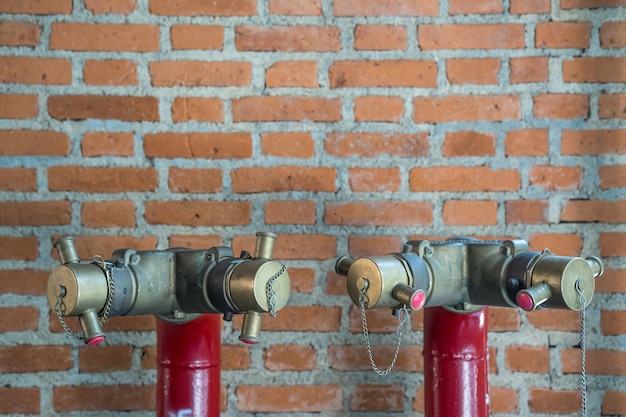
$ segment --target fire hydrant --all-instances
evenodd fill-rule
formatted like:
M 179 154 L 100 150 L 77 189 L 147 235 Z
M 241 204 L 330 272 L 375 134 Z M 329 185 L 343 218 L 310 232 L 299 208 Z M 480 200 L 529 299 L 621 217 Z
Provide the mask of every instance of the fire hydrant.
M 603 273 L 603 263 L 596 257 L 588 258 L 557 256 L 546 250 L 539 252 L 531 251 L 524 240 L 484 241 L 468 238 L 455 238 L 443 241 L 414 240 L 405 244 L 402 251 L 385 256 L 363 258 L 356 260 L 345 256 L 338 259 L 335 268 L 337 273 L 347 277 L 347 289 L 353 303 L 361 308 L 364 329 L 367 329 L 365 309 L 390 308 L 396 315 L 426 308 L 424 315 L 424 357 L 426 405 L 426 417 L 462 416 L 485 417 L 489 416 L 486 306 L 518 307 L 526 311 L 548 308 L 566 309 L 584 312 L 594 293 L 595 279 Z M 378 374 L 387 374 L 396 359 L 387 370 L 381 371 L 375 366 L 370 354 L 370 360 Z M 369 352 L 369 339 L 364 331 Z

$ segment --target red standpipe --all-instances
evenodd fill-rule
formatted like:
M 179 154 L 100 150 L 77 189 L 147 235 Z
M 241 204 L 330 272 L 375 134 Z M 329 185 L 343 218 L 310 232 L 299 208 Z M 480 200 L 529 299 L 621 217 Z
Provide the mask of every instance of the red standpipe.
M 488 358 L 486 308 L 470 313 L 454 313 L 440 307 L 424 309 L 424 327 L 425 417 L 489 417 Z
M 184 324 L 175 324 L 157 319 L 157 417 L 218 417 L 220 413 L 220 364 L 221 332 L 221 316 L 217 314 L 205 314 L 192 321 Z

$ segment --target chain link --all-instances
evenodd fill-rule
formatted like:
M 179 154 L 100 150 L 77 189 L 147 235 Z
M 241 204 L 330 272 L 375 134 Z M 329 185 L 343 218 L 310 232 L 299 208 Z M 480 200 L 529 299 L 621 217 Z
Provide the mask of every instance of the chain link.
M 266 294 L 268 302 L 269 311 L 270 317 L 276 317 L 276 305 L 277 301 L 276 294 L 273 288 L 273 284 L 287 269 L 285 265 L 283 265 L 280 271 L 276 274 L 267 282 L 266 287 Z
M 580 286 L 582 279 L 578 278 L 575 283 L 576 290 L 579 295 L 579 301 L 581 305 L 581 317 L 580 321 L 581 331 L 580 345 L 581 349 L 581 413 L 582 417 L 587 417 L 587 392 L 586 369 L 585 365 L 586 359 L 586 308 L 587 300 Z
M 401 339 L 405 330 L 405 325 L 409 319 L 409 315 L 407 310 L 406 305 L 402 307 L 399 318 L 398 316 L 399 323 L 396 329 L 396 336 L 397 334 L 393 357 L 389 366 L 385 370 L 381 370 L 375 363 L 373 357 L 367 322 L 365 305 L 367 301 L 367 297 L 366 293 L 369 283 L 367 279 L 363 278 L 364 285 L 359 294 L 359 301 L 361 312 L 363 334 L 370 363 L 373 370 L 380 376 L 385 376 L 389 374 L 395 365 L 398 356 L 401 343 Z

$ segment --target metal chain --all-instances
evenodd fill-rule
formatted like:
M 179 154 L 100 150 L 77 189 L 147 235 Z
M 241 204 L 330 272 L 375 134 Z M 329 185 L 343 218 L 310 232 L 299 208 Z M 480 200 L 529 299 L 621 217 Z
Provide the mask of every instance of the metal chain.
M 56 296 L 56 301 L 54 311 L 62 327 L 65 331 L 68 334 L 72 337 L 80 341 L 84 342 L 85 338 L 77 333 L 73 332 L 64 320 L 62 314 L 64 314 L 66 307 L 60 294 Z
M 580 287 L 581 278 L 578 278 L 575 283 L 576 290 L 579 295 L 579 301 L 581 305 L 581 317 L 580 321 L 581 329 L 581 337 L 580 341 L 581 353 L 581 413 L 582 417 L 587 417 L 587 392 L 586 369 L 585 365 L 586 359 L 586 308 L 587 301 Z
M 368 279 L 363 278 L 364 284 L 363 288 L 360 290 L 359 301 L 361 312 L 362 326 L 364 338 L 369 360 L 372 368 L 378 375 L 383 376 L 388 375 L 395 365 L 398 356 L 401 343 L 401 339 L 405 330 L 405 324 L 409 319 L 409 315 L 405 304 L 401 310 L 400 316 L 398 317 L 399 323 L 395 330 L 397 335 L 393 357 L 389 366 L 384 371 L 377 367 L 373 358 L 372 350 L 369 335 L 365 310 L 365 305 L 367 298 L 366 292 L 369 285 Z
M 276 294 L 273 288 L 273 284 L 287 269 L 285 265 L 283 265 L 280 271 L 276 274 L 267 282 L 266 287 L 266 294 L 268 301 L 269 313 L 271 317 L 276 317 L 276 303 L 277 301 Z

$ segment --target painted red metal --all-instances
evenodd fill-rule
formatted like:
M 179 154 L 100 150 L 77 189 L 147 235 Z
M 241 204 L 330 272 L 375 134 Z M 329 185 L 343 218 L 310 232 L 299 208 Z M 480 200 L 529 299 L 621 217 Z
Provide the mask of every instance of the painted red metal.
M 441 307 L 424 309 L 424 339 L 425 417 L 489 417 L 488 358 L 486 308 L 467 314 L 451 312 Z
M 218 417 L 220 413 L 220 370 L 221 316 L 216 314 L 206 314 L 190 322 L 183 324 L 175 324 L 157 319 L 157 417 Z

